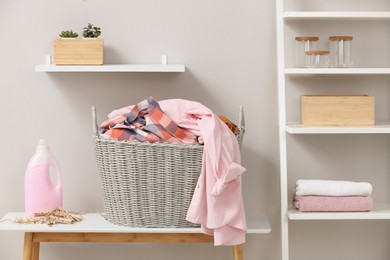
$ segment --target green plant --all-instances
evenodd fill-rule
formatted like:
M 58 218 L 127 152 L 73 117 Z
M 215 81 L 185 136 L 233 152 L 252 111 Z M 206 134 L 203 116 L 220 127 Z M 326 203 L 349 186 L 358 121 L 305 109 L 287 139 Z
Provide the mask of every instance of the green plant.
M 78 37 L 78 33 L 74 32 L 71 30 L 65 30 L 67 31 L 62 31 L 60 35 L 59 36 L 63 38 L 76 38 Z
M 101 34 L 101 28 L 97 27 L 90 23 L 88 23 L 88 26 L 84 27 L 83 30 L 83 34 L 82 34 L 84 38 L 98 38 Z

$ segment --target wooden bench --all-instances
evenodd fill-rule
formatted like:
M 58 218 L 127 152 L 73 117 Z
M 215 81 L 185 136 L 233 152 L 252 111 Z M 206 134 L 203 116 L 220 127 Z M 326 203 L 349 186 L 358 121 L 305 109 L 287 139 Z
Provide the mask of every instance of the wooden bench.
M 19 231 L 25 232 L 23 257 L 23 260 L 39 260 L 40 247 L 40 243 L 61 242 L 122 242 L 131 243 L 136 242 L 159 243 L 213 243 L 213 237 L 200 233 L 200 228 L 130 228 L 113 225 L 107 221 L 98 213 L 91 213 L 83 215 L 83 221 L 68 225 L 55 225 L 50 227 L 43 224 L 17 224 L 11 221 L 18 217 L 23 217 L 24 213 L 8 213 L 2 219 L 0 225 L 0 230 Z M 262 227 L 248 229 L 248 233 L 269 233 L 271 230 L 265 217 L 265 215 L 256 222 Z M 243 245 L 236 245 L 232 246 L 233 260 L 243 260 Z
M 165 243 L 209 243 L 213 242 L 212 237 L 203 234 L 195 233 L 132 233 L 134 232 L 126 233 L 108 233 L 77 232 L 73 233 L 65 232 L 26 232 L 25 235 L 24 245 L 23 260 L 39 260 L 40 243 L 43 242 L 132 242 Z M 242 245 L 235 245 L 233 248 L 233 260 L 243 260 L 243 249 Z

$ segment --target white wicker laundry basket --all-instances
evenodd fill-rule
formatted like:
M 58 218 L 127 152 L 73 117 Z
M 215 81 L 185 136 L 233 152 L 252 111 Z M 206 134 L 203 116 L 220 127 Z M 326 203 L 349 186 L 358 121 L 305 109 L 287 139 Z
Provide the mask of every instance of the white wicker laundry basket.
M 182 145 L 162 143 L 155 143 L 120 141 L 106 139 L 101 137 L 98 132 L 96 108 L 92 106 L 93 128 L 93 139 L 98 169 L 102 183 L 104 206 L 104 210 L 108 220 L 113 224 L 130 227 L 152 227 L 156 228 L 185 227 L 194 227 L 198 225 L 184 220 L 201 170 L 203 149 L 203 145 Z M 238 125 L 239 131 L 237 135 L 240 146 L 244 135 L 244 119 L 243 108 L 240 106 L 239 121 Z

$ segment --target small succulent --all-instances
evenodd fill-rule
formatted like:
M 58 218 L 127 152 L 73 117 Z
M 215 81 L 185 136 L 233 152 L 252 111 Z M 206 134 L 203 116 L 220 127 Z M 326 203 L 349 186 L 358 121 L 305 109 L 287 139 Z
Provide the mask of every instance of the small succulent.
M 97 27 L 90 23 L 88 23 L 88 26 L 84 27 L 83 30 L 83 34 L 82 34 L 84 38 L 98 38 L 101 34 L 101 28 Z
M 78 33 L 76 32 L 71 31 L 73 30 L 65 30 L 67 31 L 62 31 L 60 35 L 59 36 L 63 38 L 76 38 L 78 37 Z

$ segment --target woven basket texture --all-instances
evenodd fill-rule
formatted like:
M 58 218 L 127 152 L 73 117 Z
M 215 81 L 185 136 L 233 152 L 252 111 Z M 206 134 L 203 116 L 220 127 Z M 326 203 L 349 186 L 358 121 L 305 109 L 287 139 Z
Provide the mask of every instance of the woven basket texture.
M 114 224 L 128 227 L 149 228 L 174 228 L 197 227 L 200 226 L 185 220 L 188 208 L 191 201 L 194 189 L 201 171 L 203 150 L 203 145 L 181 145 L 162 143 L 148 143 L 110 140 L 100 137 L 98 131 L 96 109 L 92 106 L 93 128 L 93 138 L 96 160 L 102 184 L 104 210 L 108 221 Z M 241 147 L 244 131 L 244 125 L 243 110 L 240 106 L 238 141 Z

